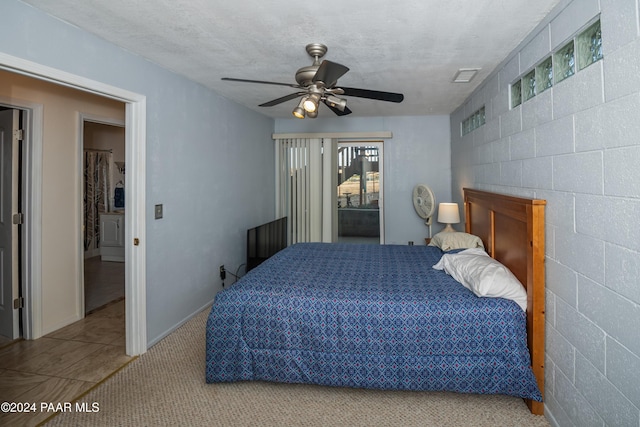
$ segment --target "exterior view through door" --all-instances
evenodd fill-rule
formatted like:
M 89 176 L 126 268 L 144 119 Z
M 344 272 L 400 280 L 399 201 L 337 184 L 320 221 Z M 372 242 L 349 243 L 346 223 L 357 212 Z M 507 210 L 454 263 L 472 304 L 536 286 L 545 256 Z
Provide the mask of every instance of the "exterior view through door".
M 338 166 L 337 198 L 338 216 L 338 241 L 348 243 L 363 243 L 378 244 L 383 243 L 381 238 L 382 190 L 382 143 L 344 143 L 340 142 L 338 146 L 337 156 Z

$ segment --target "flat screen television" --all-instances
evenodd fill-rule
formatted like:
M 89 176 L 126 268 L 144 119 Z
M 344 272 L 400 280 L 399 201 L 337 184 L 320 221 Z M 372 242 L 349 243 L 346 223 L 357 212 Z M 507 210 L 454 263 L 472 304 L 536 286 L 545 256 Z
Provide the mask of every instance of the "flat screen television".
M 247 272 L 254 268 L 276 253 L 287 247 L 287 216 L 282 218 L 269 222 L 247 230 L 247 253 L 246 270 Z

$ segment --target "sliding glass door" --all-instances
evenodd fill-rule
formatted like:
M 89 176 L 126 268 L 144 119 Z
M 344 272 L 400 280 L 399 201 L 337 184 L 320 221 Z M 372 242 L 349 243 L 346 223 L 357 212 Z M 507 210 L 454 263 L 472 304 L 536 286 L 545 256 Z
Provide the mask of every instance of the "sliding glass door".
M 383 144 L 379 142 L 339 142 L 337 149 L 337 170 L 338 174 L 337 189 L 337 211 L 338 242 L 379 244 L 384 243 L 383 198 Z
M 384 244 L 383 187 L 383 143 L 369 141 L 349 142 L 328 138 L 278 138 L 276 142 L 276 217 L 288 216 L 288 243 L 307 242 L 338 242 Z

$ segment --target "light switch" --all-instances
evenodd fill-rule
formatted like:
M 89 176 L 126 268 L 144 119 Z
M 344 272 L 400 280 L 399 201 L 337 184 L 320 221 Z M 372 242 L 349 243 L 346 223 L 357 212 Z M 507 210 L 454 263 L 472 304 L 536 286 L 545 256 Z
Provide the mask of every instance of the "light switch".
M 156 204 L 155 207 L 155 219 L 161 219 L 163 216 L 163 205 L 161 204 Z

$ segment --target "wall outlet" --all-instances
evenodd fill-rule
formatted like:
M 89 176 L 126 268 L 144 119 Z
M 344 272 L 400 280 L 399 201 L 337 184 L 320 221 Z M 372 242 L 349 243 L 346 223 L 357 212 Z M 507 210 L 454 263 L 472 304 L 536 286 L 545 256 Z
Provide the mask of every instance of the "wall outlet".
M 221 265 L 219 268 L 220 279 L 223 280 L 225 280 L 226 276 L 226 271 L 224 265 Z

